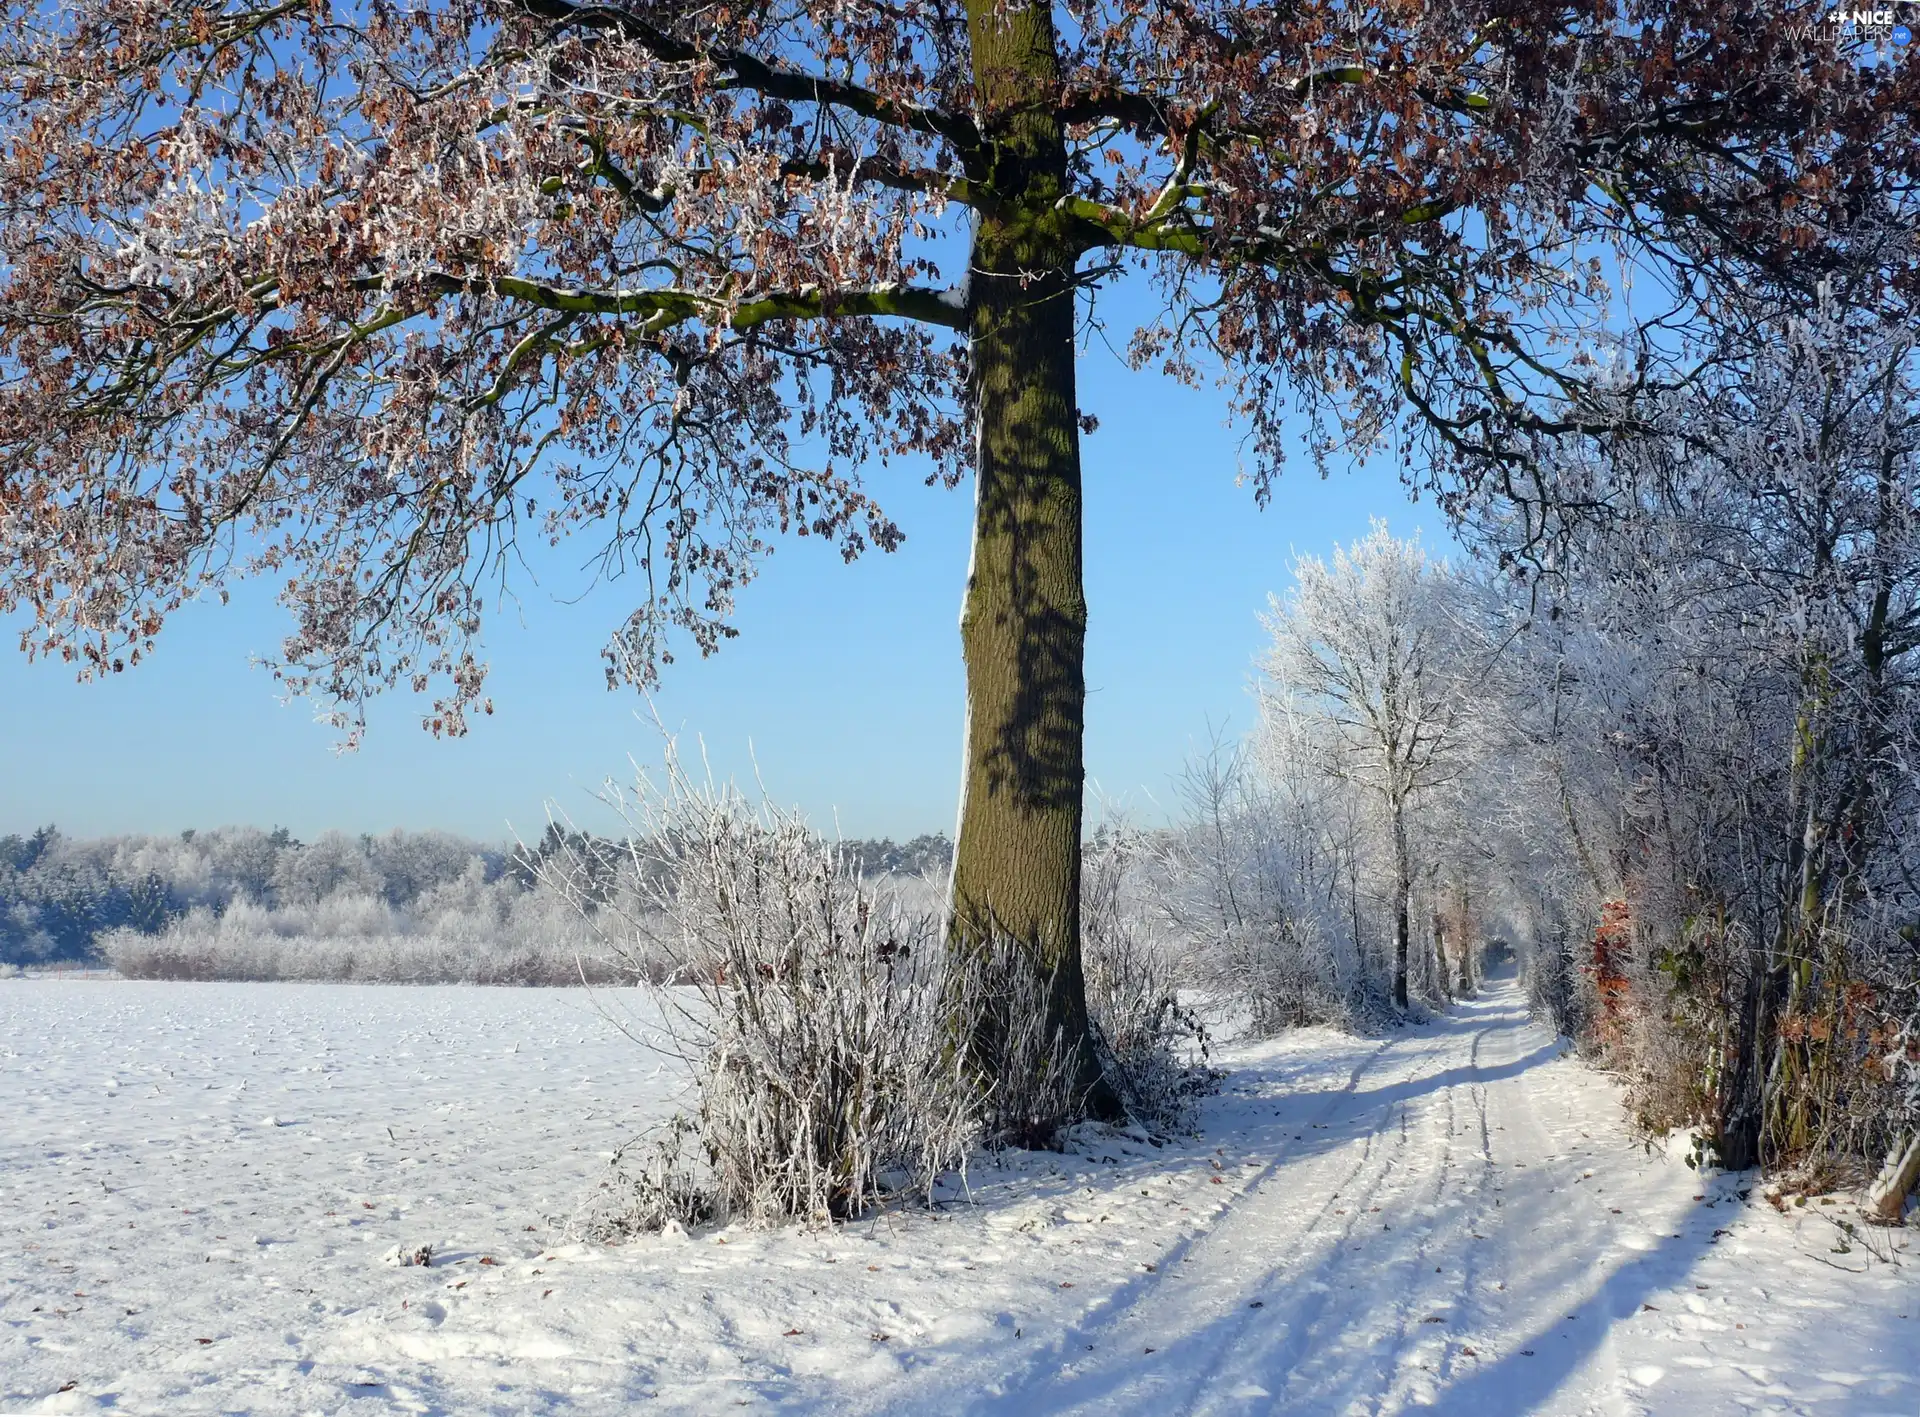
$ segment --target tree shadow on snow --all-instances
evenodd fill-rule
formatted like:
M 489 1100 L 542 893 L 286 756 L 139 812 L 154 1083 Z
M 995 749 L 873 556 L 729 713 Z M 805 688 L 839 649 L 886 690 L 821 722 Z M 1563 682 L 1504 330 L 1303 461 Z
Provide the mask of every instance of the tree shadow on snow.
M 1454 1068 L 1374 1089 L 1358 1090 L 1352 1094 L 1358 1103 L 1371 1106 L 1389 1106 L 1451 1087 L 1479 1085 L 1511 1079 L 1556 1059 L 1560 1055 L 1558 1044 L 1548 1044 L 1508 1063 L 1487 1067 Z
M 1051 1378 L 956 1405 L 972 1417 L 1021 1417 L 1034 1412 L 1140 1414 L 1180 1411 L 1334 1417 L 1353 1410 L 1380 1410 L 1402 1370 L 1418 1363 L 1417 1344 L 1429 1334 L 1409 1312 L 1398 1317 L 1399 1333 L 1358 1358 L 1334 1385 L 1293 1381 L 1304 1360 L 1346 1337 L 1281 1298 L 1256 1311 L 1237 1310 L 1180 1335 L 1161 1338 L 1150 1354 L 1135 1345 L 1115 1352 L 1100 1315 L 1072 1329 L 1054 1354 Z M 1648 1298 L 1681 1281 L 1705 1250 L 1704 1240 L 1684 1235 L 1611 1269 L 1574 1311 L 1511 1341 L 1504 1355 L 1473 1358 L 1452 1343 L 1426 1394 L 1403 1394 L 1392 1410 L 1416 1409 L 1446 1417 L 1526 1417 L 1561 1406 L 1583 1411 L 1603 1393 L 1562 1391 L 1601 1347 L 1613 1325 L 1634 1315 Z M 1118 1319 L 1129 1306 L 1129 1296 L 1122 1293 L 1105 1317 Z
M 1613 1327 L 1637 1314 L 1652 1296 L 1682 1283 L 1713 1241 L 1698 1231 L 1711 1230 L 1711 1216 L 1696 1225 L 1682 1221 L 1682 1231 L 1607 1272 L 1596 1289 L 1572 1314 L 1555 1313 L 1552 1320 L 1507 1343 L 1505 1352 L 1493 1361 L 1453 1360 L 1453 1368 L 1440 1388 L 1430 1410 L 1459 1417 L 1520 1417 L 1541 1411 L 1604 1344 Z
M 1614 1228 L 1597 1254 L 1567 1209 L 1596 1203 L 1566 1171 L 1552 1187 L 1514 1188 L 1514 1177 L 1489 1160 L 1473 1184 L 1505 1204 L 1456 1217 L 1442 1206 L 1421 1217 L 1381 1214 L 1379 1229 L 1350 1228 L 1323 1252 L 1261 1257 L 1264 1274 L 1240 1294 L 1263 1298 L 1201 1320 L 1224 1297 L 1183 1283 L 1182 1261 L 1206 1232 L 1179 1241 L 1153 1272 L 1134 1275 L 1077 1320 L 1045 1352 L 1022 1354 L 1002 1383 L 947 1408 L 972 1414 L 1205 1412 L 1316 1414 L 1378 1409 L 1384 1400 L 1458 1417 L 1522 1417 L 1562 1403 L 1578 1408 L 1594 1395 L 1562 1391 L 1603 1346 L 1612 1328 L 1685 1279 L 1713 1243 L 1718 1210 L 1704 1206 L 1634 1217 Z M 1259 1183 L 1286 1185 L 1288 1166 L 1351 1142 L 1357 1132 L 1384 1131 L 1408 1101 L 1450 1087 L 1483 1086 L 1520 1077 L 1560 1055 L 1557 1039 L 1506 1063 L 1450 1068 L 1367 1089 L 1363 1061 L 1343 1088 L 1224 1098 L 1208 1130 L 1212 1137 L 1232 1136 L 1238 1157 L 1262 1163 Z M 1496 1000 L 1467 1005 L 1443 1029 L 1497 1022 L 1514 1011 Z M 1635 1239 L 1648 1248 L 1609 1256 L 1611 1246 Z M 1496 1304 L 1487 1303 L 1495 1279 L 1509 1286 Z M 1234 1075 L 1237 1082 L 1257 1084 L 1258 1067 Z

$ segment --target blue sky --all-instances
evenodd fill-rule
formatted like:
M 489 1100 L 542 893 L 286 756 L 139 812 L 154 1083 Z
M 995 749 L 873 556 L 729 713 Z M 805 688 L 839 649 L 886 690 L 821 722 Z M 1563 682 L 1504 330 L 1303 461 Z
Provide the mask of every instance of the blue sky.
M 76 685 L 63 665 L 0 656 L 0 734 L 9 764 L 0 780 L 0 833 L 53 821 L 76 836 L 244 823 L 289 826 L 296 834 L 438 827 L 489 839 L 540 831 L 550 799 L 584 824 L 607 825 L 589 795 L 609 775 L 629 777 L 628 758 L 658 759 L 659 740 L 636 694 L 606 691 L 597 651 L 628 605 L 617 582 L 572 603 L 582 578 L 558 575 L 491 620 L 485 636 L 496 712 L 462 741 L 434 740 L 417 727 L 423 701 L 399 692 L 377 701 L 364 747 L 345 756 L 306 704 L 281 705 L 272 678 L 248 659 L 275 650 L 287 622 L 265 586 L 247 587 L 227 606 L 195 605 L 172 619 L 150 661 L 106 683 Z M 1372 515 L 1442 551 L 1452 545 L 1433 506 L 1411 504 L 1391 465 L 1336 469 L 1321 481 L 1301 448 L 1264 513 L 1238 479 L 1240 433 L 1227 425 L 1224 393 L 1186 390 L 1153 373 L 1132 374 L 1099 344 L 1083 355 L 1081 405 L 1101 420 L 1084 444 L 1090 620 L 1087 764 L 1091 780 L 1146 820 L 1160 820 L 1170 777 L 1212 724 L 1237 733 L 1250 723 L 1249 676 L 1267 593 L 1285 588 L 1293 551 L 1320 554 L 1365 534 Z M 971 489 L 929 489 L 898 468 L 870 485 L 909 537 L 902 550 L 844 565 L 828 546 L 785 542 L 739 599 L 739 635 L 711 659 L 680 658 L 655 699 L 662 720 L 689 744 L 702 738 L 717 773 L 750 780 L 756 767 L 771 796 L 852 837 L 953 830 L 963 707 L 957 621 L 967 558 Z M 585 561 L 584 543 L 560 567 Z

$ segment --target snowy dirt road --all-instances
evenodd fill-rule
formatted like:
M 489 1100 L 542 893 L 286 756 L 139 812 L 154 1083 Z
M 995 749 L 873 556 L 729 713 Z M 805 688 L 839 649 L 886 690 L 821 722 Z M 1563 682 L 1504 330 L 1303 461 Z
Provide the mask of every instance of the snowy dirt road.
M 1510 980 L 1434 1023 L 1372 1040 L 1309 1029 L 1231 1053 L 1226 1091 L 1204 1104 L 1198 1135 L 1163 1144 L 1090 1130 L 1068 1154 L 1018 1153 L 970 1178 L 975 1204 L 881 1218 L 825 1233 L 735 1231 L 606 1247 L 569 1237 L 564 1220 L 606 1175 L 604 1156 L 668 1105 L 667 1070 L 602 1021 L 579 991 L 11 981 L 0 993 L 0 1411 L 585 1413 L 752 1410 L 881 1413 L 1571 1413 L 1920 1413 L 1920 1268 L 1897 1231 L 1869 1237 L 1887 1264 L 1839 1227 L 1844 1205 L 1775 1212 L 1739 1177 L 1702 1178 L 1624 1131 L 1617 1091 L 1528 1021 Z M 432 1241 L 441 1262 L 425 1270 L 382 1263 L 390 1248 Z
M 1481 1417 L 1505 1413 L 1920 1412 L 1920 1292 L 1913 1269 L 1873 1263 L 1821 1207 L 1788 1219 L 1743 1196 L 1752 1178 L 1701 1179 L 1680 1161 L 1636 1146 L 1623 1133 L 1615 1087 L 1560 1054 L 1555 1039 L 1530 1022 L 1511 979 L 1434 1024 L 1374 1045 L 1321 1038 L 1315 1054 L 1246 1059 L 1233 1081 L 1238 1154 L 1260 1159 L 1222 1210 L 1153 1269 L 1072 1323 L 1060 1342 L 965 1410 L 982 1413 L 1371 1413 L 1431 1410 Z

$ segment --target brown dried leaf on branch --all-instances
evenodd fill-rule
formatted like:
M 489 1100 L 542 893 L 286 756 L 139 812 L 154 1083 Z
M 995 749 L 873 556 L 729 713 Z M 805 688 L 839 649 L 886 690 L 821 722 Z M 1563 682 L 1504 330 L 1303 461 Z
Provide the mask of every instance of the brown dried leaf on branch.
M 1019 73 L 994 45 L 1013 20 L 993 4 L 812 0 L 735 7 L 470 0 L 407 6 L 232 0 L 182 6 L 78 0 L 8 9 L 0 44 L 5 283 L 0 288 L 0 606 L 32 612 L 26 647 L 100 674 L 138 662 L 174 608 L 246 574 L 275 579 L 295 619 L 280 669 L 356 733 L 366 695 L 397 682 L 438 692 L 426 726 L 456 734 L 483 699 L 482 613 L 523 545 L 586 530 L 597 573 L 641 572 L 646 588 L 607 646 L 609 678 L 651 680 L 677 631 L 705 653 L 728 635 L 733 598 L 777 533 L 822 536 L 850 557 L 901 537 L 861 484 L 863 465 L 905 457 L 952 483 L 974 450 L 962 341 L 979 307 L 979 229 L 1008 233 L 1022 285 L 1056 274 L 1087 291 L 1134 265 L 1158 282 L 1165 313 L 1135 336 L 1134 358 L 1190 380 L 1222 367 L 1253 430 L 1261 495 L 1280 463 L 1279 420 L 1297 394 L 1367 444 L 1411 418 L 1457 459 L 1504 474 L 1518 433 L 1581 422 L 1584 369 L 1561 339 L 1595 326 L 1608 244 L 1658 251 L 1683 273 L 1731 258 L 1782 278 L 1818 271 L 1835 212 L 1902 198 L 1913 177 L 1912 69 L 1867 66 L 1856 46 L 1803 34 L 1821 7 L 1791 4 L 1764 26 L 1736 3 L 1301 5 L 1069 0 L 1023 17 L 1045 48 Z

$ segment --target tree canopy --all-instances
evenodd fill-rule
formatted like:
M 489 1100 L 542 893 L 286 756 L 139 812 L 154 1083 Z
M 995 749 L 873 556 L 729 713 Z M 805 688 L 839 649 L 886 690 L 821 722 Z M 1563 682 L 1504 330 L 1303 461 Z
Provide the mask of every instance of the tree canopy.
M 900 458 L 954 483 L 976 457 L 968 337 L 983 282 L 1040 287 L 1051 269 L 1082 297 L 1131 267 L 1147 269 L 1165 313 L 1133 337 L 1132 357 L 1190 379 L 1225 369 L 1264 492 L 1282 457 L 1281 419 L 1301 396 L 1359 446 L 1417 427 L 1459 466 L 1517 481 L 1523 435 L 1581 423 L 1592 354 L 1565 341 L 1603 328 L 1607 249 L 1663 262 L 1679 305 L 1702 273 L 1736 264 L 1749 279 L 1806 286 L 1832 257 L 1833 233 L 1904 213 L 1914 175 L 1912 68 L 1880 63 L 1809 5 L 1452 0 L 1274 6 L 1237 1 L 771 0 L 728 5 L 548 0 L 63 1 L 9 6 L 0 43 L 0 565 L 0 606 L 32 613 L 25 647 L 107 672 L 139 660 L 174 607 L 246 573 L 277 577 L 295 618 L 283 672 L 352 722 L 379 687 L 439 683 L 432 728 L 457 733 L 485 688 L 476 642 L 488 593 L 525 541 L 587 529 L 599 568 L 646 581 L 607 649 L 610 678 L 648 681 L 682 632 L 705 652 L 726 635 L 732 596 L 778 531 L 822 536 L 849 556 L 899 541 L 861 471 Z M 1649 316 L 1610 377 L 1654 378 L 1659 316 Z M 1006 234 L 1005 260 L 984 261 L 968 240 L 987 227 Z M 1912 277 L 1897 271 L 1885 298 L 1904 302 Z

